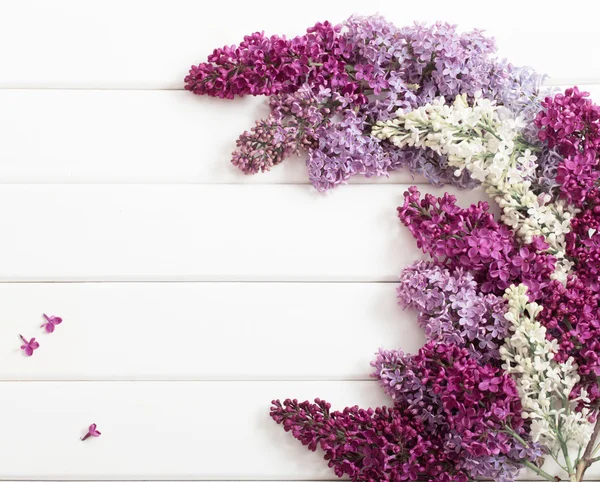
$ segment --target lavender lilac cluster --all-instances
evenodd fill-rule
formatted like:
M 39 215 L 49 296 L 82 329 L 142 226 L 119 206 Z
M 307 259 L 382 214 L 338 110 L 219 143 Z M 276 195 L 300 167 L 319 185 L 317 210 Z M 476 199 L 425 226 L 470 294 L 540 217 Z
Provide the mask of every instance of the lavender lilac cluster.
M 354 175 L 387 176 L 392 171 L 405 167 L 436 184 L 450 183 L 466 188 L 476 184 L 466 171 L 459 176 L 449 167 L 445 156 L 416 149 L 395 149 L 369 135 L 374 122 L 393 118 L 398 111 L 410 110 L 443 95 L 449 100 L 461 94 L 472 96 L 477 92 L 533 119 L 540 102 L 540 86 L 542 77 L 529 68 L 517 68 L 496 57 L 494 41 L 477 30 L 460 34 L 452 24 L 440 23 L 428 26 L 418 24 L 400 29 L 380 16 L 363 17 L 352 16 L 341 25 L 332 26 L 329 22 L 318 23 L 303 35 L 291 39 L 257 33 L 246 36 L 239 45 L 215 49 L 206 62 L 193 66 L 185 80 L 185 88 L 193 93 L 230 99 L 245 95 L 270 95 L 271 115 L 266 119 L 259 120 L 254 128 L 240 136 L 231 162 L 247 174 L 267 171 L 291 155 L 306 150 L 308 177 L 318 190 L 326 190 L 346 182 Z M 543 182 L 549 188 L 553 187 L 556 174 L 553 151 L 548 149 L 543 156 L 548 161 Z M 532 127 L 530 138 L 537 140 L 537 128 Z
M 462 268 L 451 271 L 435 263 L 428 261 L 419 261 L 404 269 L 400 277 L 397 291 L 398 303 L 404 308 L 418 312 L 418 321 L 429 340 L 445 344 L 452 344 L 466 348 L 471 358 L 497 366 L 500 358 L 498 349 L 509 333 L 507 322 L 504 317 L 505 311 L 505 302 L 501 297 L 481 292 L 472 274 Z M 396 371 L 378 372 L 378 378 L 389 381 L 383 385 L 394 385 Z

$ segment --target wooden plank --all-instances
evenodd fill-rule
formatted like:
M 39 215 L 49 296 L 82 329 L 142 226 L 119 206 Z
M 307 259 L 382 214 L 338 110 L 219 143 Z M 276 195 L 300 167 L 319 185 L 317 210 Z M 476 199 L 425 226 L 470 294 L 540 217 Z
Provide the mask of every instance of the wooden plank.
M 229 162 L 239 133 L 250 128 L 256 119 L 267 115 L 266 100 L 262 98 L 249 98 L 226 101 L 196 96 L 180 91 L 41 90 L 0 90 L 0 131 L 2 135 L 0 146 L 0 182 L 50 183 L 99 183 L 282 184 L 308 184 L 305 158 L 290 158 L 267 173 L 247 176 Z M 396 171 L 388 178 L 366 178 L 359 176 L 353 177 L 349 183 L 402 183 L 427 182 L 422 178 L 414 179 L 408 171 Z M 600 85 L 584 87 L 600 102 Z
M 346 404 L 377 405 L 385 402 L 385 398 L 372 382 L 120 382 L 74 382 L 52 383 L 3 382 L 0 386 L 0 423 L 6 436 L 0 437 L 0 450 L 3 454 L 3 462 L 0 467 L 0 478 L 89 480 L 134 479 L 196 480 L 327 479 L 333 475 L 319 454 L 309 452 L 268 418 L 270 401 L 274 398 L 291 396 L 309 400 L 322 395 L 341 407 Z M 97 423 L 102 436 L 83 443 L 79 440 L 91 422 Z
M 0 425 L 7 436 L 0 437 L 0 452 L 3 456 L 0 472 L 1 479 L 123 480 L 328 480 L 333 477 L 320 453 L 311 453 L 268 418 L 269 400 L 279 397 L 310 399 L 319 396 L 339 408 L 348 405 L 375 406 L 387 402 L 375 382 L 64 382 L 1 382 Z M 91 422 L 97 423 L 102 437 L 83 443 L 79 440 Z M 591 467 L 590 478 L 598 478 L 598 468 Z M 524 480 L 534 478 L 524 472 Z
M 401 269 L 421 256 L 409 232 L 397 219 L 396 207 L 401 203 L 406 186 L 381 185 L 346 186 L 327 196 L 318 193 L 310 186 L 263 186 L 91 185 L 25 185 L 0 185 L 0 205 L 5 206 L 0 215 L 3 235 L 0 239 L 0 281 L 385 281 L 395 281 Z M 459 192 L 462 205 L 481 199 L 481 191 Z M 425 186 L 426 190 L 440 194 L 444 191 Z
M 195 96 L 183 91 L 37 90 L 0 90 L 0 129 L 3 141 L 0 145 L 0 182 L 117 183 L 309 183 L 305 158 L 290 158 L 267 173 L 248 176 L 229 163 L 237 137 L 253 126 L 255 120 L 269 114 L 265 98 L 249 98 L 227 101 Z M 359 175 L 351 183 L 411 183 L 414 179 L 407 171 L 397 171 L 389 178 L 367 179 Z
M 378 347 L 401 348 L 415 352 L 424 342 L 422 330 L 416 325 L 416 313 L 402 310 L 396 305 L 395 284 L 329 283 L 73 283 L 16 284 L 3 283 L 0 288 L 3 309 L 0 321 L 0 379 L 7 380 L 338 380 L 368 380 L 372 370 L 370 364 Z M 23 360 L 17 333 L 36 338 L 42 346 L 31 359 Z M 52 335 L 40 329 L 42 312 L 58 314 L 65 320 Z
M 190 65 L 203 61 L 214 48 L 239 42 L 245 34 L 262 30 L 270 34 L 297 35 L 318 21 L 340 22 L 354 13 L 369 14 L 380 12 L 401 26 L 417 20 L 430 22 L 441 20 L 460 24 L 461 29 L 482 28 L 497 38 L 500 54 L 516 64 L 533 65 L 540 71 L 551 75 L 555 84 L 600 81 L 600 64 L 589 61 L 588 49 L 582 47 L 596 44 L 597 34 L 593 4 L 588 1 L 576 1 L 565 8 L 560 4 L 507 0 L 490 15 L 482 14 L 481 2 L 466 0 L 459 3 L 434 0 L 426 4 L 375 0 L 367 3 L 356 0 L 332 1 L 307 0 L 291 15 L 282 10 L 277 0 L 257 0 L 251 3 L 236 0 L 228 4 L 228 11 L 236 14 L 224 15 L 222 3 L 187 0 L 145 2 L 141 0 L 112 0 L 81 2 L 70 0 L 47 2 L 40 0 L 6 0 L 0 4 L 0 56 L 3 62 L 0 77 L 0 87 L 53 88 L 181 88 L 183 79 Z

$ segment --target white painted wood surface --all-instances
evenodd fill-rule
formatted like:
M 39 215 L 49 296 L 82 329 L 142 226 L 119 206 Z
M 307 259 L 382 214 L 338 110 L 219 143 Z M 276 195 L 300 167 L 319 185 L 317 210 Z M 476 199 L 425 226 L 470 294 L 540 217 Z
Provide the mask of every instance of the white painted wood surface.
M 369 364 L 379 346 L 402 347 L 409 351 L 417 351 L 423 340 L 412 312 L 403 312 L 396 306 L 394 283 L 39 283 L 0 283 L 0 297 L 3 309 L 0 318 L 0 379 L 17 380 L 368 380 L 372 370 Z M 22 360 L 16 335 L 21 332 L 29 337 L 35 335 L 42 346 L 31 359 Z M 39 328 L 43 311 L 62 315 L 64 321 L 53 334 L 45 334 Z
M 269 172 L 248 177 L 228 163 L 238 135 L 253 126 L 255 120 L 268 114 L 266 97 L 250 97 L 228 101 L 192 95 L 187 91 L 152 90 L 0 90 L 0 131 L 5 134 L 0 145 L 0 182 L 120 183 L 249 184 L 308 184 L 304 158 L 289 159 Z M 368 179 L 358 176 L 352 183 L 415 182 L 407 171 L 396 171 L 391 176 Z M 49 130 L 48 125 L 58 126 Z
M 179 185 L 96 185 L 8 184 L 0 188 L 0 205 L 16 206 L 0 212 L 0 223 L 8 228 L 0 240 L 0 281 L 160 281 L 395 281 L 401 268 L 421 257 L 409 233 L 398 220 L 396 208 L 402 201 L 407 185 L 372 185 L 348 186 L 328 195 L 319 194 L 312 186 Z M 457 192 L 464 204 L 482 198 L 481 191 Z M 444 189 L 425 186 L 428 190 L 442 194 Z
M 336 408 L 356 404 L 375 406 L 387 401 L 369 377 L 372 354 L 381 346 L 416 350 L 423 340 L 413 315 L 396 307 L 394 281 L 402 267 L 421 256 L 407 232 L 397 220 L 395 210 L 412 176 L 397 172 L 389 179 L 357 179 L 324 197 L 307 185 L 303 159 L 289 160 L 266 175 L 243 176 L 228 163 L 237 136 L 266 111 L 263 98 L 226 101 L 196 97 L 180 89 L 190 64 L 201 62 L 213 48 L 239 41 L 244 34 L 257 30 L 294 35 L 319 20 L 340 21 L 352 13 L 382 13 L 399 24 L 440 19 L 460 24 L 461 30 L 480 26 L 497 38 L 501 56 L 551 74 L 548 85 L 583 84 L 600 98 L 600 65 L 590 56 L 597 39 L 598 6 L 592 1 L 506 1 L 496 8 L 468 0 L 450 2 L 330 1 L 307 0 L 292 11 L 275 0 L 212 2 L 188 0 L 20 0 L 0 0 L 0 283 L 0 480 L 334 480 L 321 455 L 310 453 L 268 419 L 269 401 L 276 397 L 327 398 Z M 41 347 L 30 360 L 20 355 L 18 333 L 39 338 Z M 64 321 L 51 336 L 40 330 L 42 311 L 63 316 Z M 91 421 L 98 423 L 103 436 L 82 444 L 79 439 Z M 484 198 L 480 192 L 459 193 L 462 203 Z M 424 184 L 422 190 L 442 192 Z
M 246 33 L 263 30 L 269 34 L 280 33 L 292 36 L 304 33 L 307 27 L 326 19 L 338 24 L 353 13 L 370 14 L 380 12 L 399 25 L 405 25 L 414 21 L 446 21 L 459 24 L 462 30 L 477 28 L 484 29 L 497 38 L 501 53 L 517 65 L 533 65 L 540 71 L 548 73 L 556 84 L 579 82 L 595 83 L 600 79 L 600 65 L 590 60 L 590 48 L 597 40 L 597 8 L 593 0 L 566 2 L 555 0 L 506 0 L 496 6 L 487 8 L 476 0 L 412 2 L 341 0 L 328 1 L 304 0 L 301 7 L 283 6 L 278 0 L 234 1 L 227 3 L 186 0 L 105 0 L 101 2 L 70 0 L 4 0 L 0 24 L 0 43 L 3 60 L 0 87 L 22 88 L 112 88 L 179 89 L 190 64 L 201 62 L 216 47 L 238 43 Z
M 147 480 L 222 479 L 315 480 L 331 478 L 331 474 L 321 455 L 304 449 L 269 418 L 269 403 L 272 398 L 292 396 L 302 399 L 321 397 L 339 406 L 359 404 L 367 406 L 385 403 L 385 397 L 375 387 L 375 382 L 215 382 L 82 382 L 62 383 L 46 382 L 26 383 L 22 382 L 4 383 L 5 392 L 0 399 L 0 424 L 3 434 L 0 438 L 3 477 L 18 478 L 27 473 L 27 478 L 90 479 L 109 480 L 115 478 Z M 79 440 L 91 422 L 97 423 L 101 436 L 83 443 Z
M 0 425 L 4 434 L 0 439 L 3 474 L 8 478 L 18 478 L 25 472 L 30 479 L 93 480 L 131 479 L 142 480 L 239 480 L 328 480 L 331 474 L 320 454 L 298 449 L 299 443 L 270 420 L 267 399 L 288 396 L 304 399 L 322 398 L 339 407 L 350 405 L 374 406 L 385 404 L 387 400 L 374 381 L 277 382 L 249 381 L 171 382 L 76 382 L 67 383 L 45 382 L 4 382 L 5 394 L 0 400 Z M 102 436 L 82 443 L 79 439 L 91 421 L 97 424 Z

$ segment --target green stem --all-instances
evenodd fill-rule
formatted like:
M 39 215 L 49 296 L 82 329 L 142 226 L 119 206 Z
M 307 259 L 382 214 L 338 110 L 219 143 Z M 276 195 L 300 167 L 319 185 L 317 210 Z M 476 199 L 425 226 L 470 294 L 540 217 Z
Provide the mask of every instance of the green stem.
M 555 482 L 557 478 L 549 474 L 542 469 L 538 467 L 534 464 L 527 460 L 523 460 L 522 463 L 526 466 L 532 470 L 538 475 L 543 478 L 550 481 Z
M 566 471 L 571 478 L 575 473 L 570 457 L 567 446 L 561 434 L 559 429 L 557 432 L 558 437 L 561 448 L 566 465 Z
M 502 141 L 503 139 L 494 131 L 486 125 L 482 123 L 481 125 L 484 131 L 488 132 L 490 134 L 498 140 Z

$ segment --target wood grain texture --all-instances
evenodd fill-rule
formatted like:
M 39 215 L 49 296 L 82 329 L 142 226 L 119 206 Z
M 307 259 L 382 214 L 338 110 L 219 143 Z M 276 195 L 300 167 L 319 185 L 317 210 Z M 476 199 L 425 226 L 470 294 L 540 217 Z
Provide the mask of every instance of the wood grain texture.
M 272 184 L 309 183 L 305 158 L 290 158 L 267 173 L 248 176 L 229 163 L 237 137 L 254 125 L 254 121 L 269 114 L 265 97 L 238 99 L 231 101 L 196 96 L 184 91 L 40 90 L 0 90 L 0 130 L 3 134 L 0 146 L 0 182 L 117 183 L 205 183 Z M 391 177 L 367 178 L 356 176 L 351 183 L 413 183 L 413 176 L 406 171 L 396 171 Z
M 268 415 L 269 401 L 274 398 L 326 399 L 336 408 L 356 404 L 365 407 L 390 403 L 373 382 L 223 382 L 0 382 L 0 425 L 5 436 L 0 437 L 1 479 L 136 480 L 330 480 L 332 475 L 320 453 L 312 453 L 271 421 Z M 97 423 L 102 436 L 83 443 L 79 440 L 91 422 Z M 533 479 L 532 475 L 524 472 L 523 479 Z M 589 477 L 599 476 L 596 467 Z
M 103 480 L 119 479 L 166 480 L 208 479 L 241 480 L 317 480 L 331 478 L 332 474 L 319 454 L 310 452 L 269 419 L 269 408 L 272 398 L 289 397 L 303 399 L 325 398 L 338 407 L 355 404 L 374 406 L 385 403 L 385 398 L 372 382 L 73 382 L 53 383 L 1 382 L 0 423 L 4 435 L 0 437 L 1 466 L 0 478 Z M 91 422 L 97 423 L 102 436 L 82 443 L 79 438 L 84 435 Z
M 409 352 L 415 352 L 423 344 L 423 334 L 416 322 L 416 313 L 402 310 L 396 305 L 395 284 L 335 283 L 80 283 L 20 284 L 0 283 L 2 306 L 0 318 L 0 379 L 9 380 L 368 380 L 372 369 L 370 364 L 378 347 L 401 348 Z M 22 332 L 27 337 L 35 336 L 42 346 L 31 359 L 23 359 L 17 334 Z M 58 314 L 65 320 L 52 335 L 40 329 L 42 312 Z
M 0 214 L 4 234 L 0 239 L 0 281 L 292 281 L 395 281 L 401 269 L 421 256 L 409 232 L 397 219 L 396 207 L 401 203 L 406 185 L 363 185 L 345 186 L 326 196 L 318 193 L 310 186 L 268 186 L 80 185 L 35 185 L 0 185 L 0 205 L 8 206 Z M 463 205 L 483 198 L 480 191 L 457 192 Z M 428 191 L 440 194 L 445 190 L 424 186 Z
M 318 21 L 328 20 L 338 23 L 354 13 L 365 14 L 381 13 L 401 27 L 415 21 L 446 21 L 459 24 L 461 29 L 482 28 L 497 39 L 501 54 L 517 65 L 533 65 L 538 71 L 549 73 L 554 84 L 600 81 L 600 64 L 590 61 L 588 46 L 594 45 L 597 38 L 597 5 L 592 0 L 575 0 L 567 7 L 561 2 L 507 0 L 487 14 L 476 0 L 453 1 L 432 0 L 425 6 L 417 2 L 338 0 L 331 1 L 307 0 L 291 14 L 276 0 L 230 1 L 225 9 L 222 3 L 197 0 L 106 0 L 101 3 L 58 0 L 47 2 L 40 0 L 5 0 L 0 3 L 0 57 L 3 61 L 0 79 L 0 87 L 23 88 L 111 88 L 180 89 L 189 66 L 204 61 L 214 48 L 239 42 L 245 34 L 261 30 L 269 34 L 297 35 Z M 235 11 L 235 15 L 228 15 L 226 11 Z

